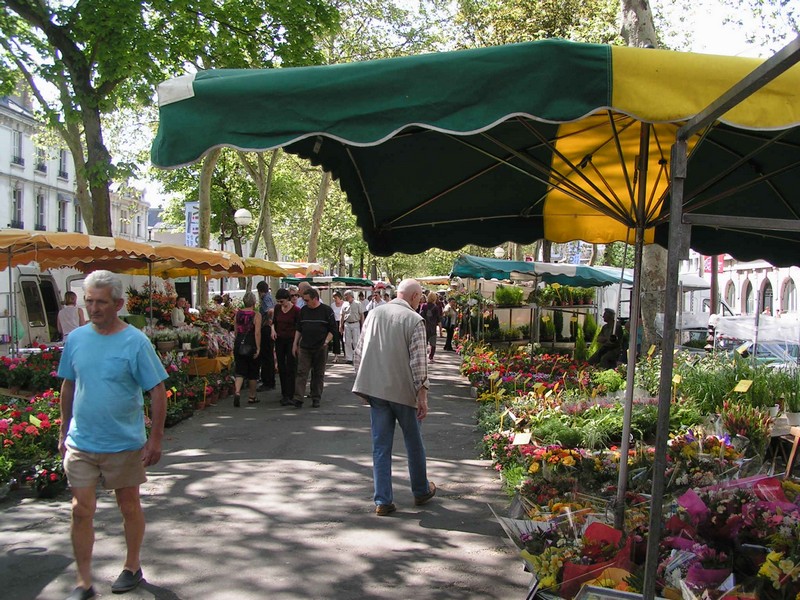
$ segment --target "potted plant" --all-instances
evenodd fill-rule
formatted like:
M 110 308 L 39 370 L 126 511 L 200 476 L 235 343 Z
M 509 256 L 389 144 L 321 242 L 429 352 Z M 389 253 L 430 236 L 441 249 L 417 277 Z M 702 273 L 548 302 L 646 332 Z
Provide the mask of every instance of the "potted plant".
M 32 474 L 28 476 L 27 481 L 39 498 L 53 498 L 66 489 L 67 481 L 60 455 L 45 458 L 35 466 Z
M 155 345 L 159 352 L 167 352 L 174 349 L 178 343 L 178 335 L 174 330 L 168 329 L 160 329 L 155 331 L 151 335 L 151 340 Z
M 522 288 L 515 286 L 507 286 L 499 285 L 495 291 L 495 300 L 498 306 L 520 306 L 522 303 L 524 292 Z

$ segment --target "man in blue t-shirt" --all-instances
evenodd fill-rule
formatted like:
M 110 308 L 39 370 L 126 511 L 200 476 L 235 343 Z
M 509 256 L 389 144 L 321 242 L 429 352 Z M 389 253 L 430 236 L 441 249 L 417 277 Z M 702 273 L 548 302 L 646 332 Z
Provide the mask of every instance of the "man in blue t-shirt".
M 96 485 L 101 480 L 106 489 L 113 489 L 123 517 L 127 553 L 122 573 L 112 585 L 112 593 L 122 593 L 135 588 L 143 580 L 140 559 L 145 523 L 138 487 L 146 481 L 145 468 L 160 461 L 166 409 L 165 371 L 149 340 L 142 332 L 120 320 L 117 314 L 124 304 L 122 281 L 110 271 L 95 271 L 84 281 L 85 303 L 90 323 L 72 331 L 66 342 L 57 373 L 63 379 L 61 390 L 61 424 L 59 444 L 73 497 L 71 534 L 77 569 L 77 586 L 67 600 L 87 600 L 96 596 L 92 583 L 91 563 L 94 538 L 93 520 L 96 507 Z M 146 435 L 143 406 L 143 390 L 149 391 L 151 404 L 151 430 L 149 439 Z

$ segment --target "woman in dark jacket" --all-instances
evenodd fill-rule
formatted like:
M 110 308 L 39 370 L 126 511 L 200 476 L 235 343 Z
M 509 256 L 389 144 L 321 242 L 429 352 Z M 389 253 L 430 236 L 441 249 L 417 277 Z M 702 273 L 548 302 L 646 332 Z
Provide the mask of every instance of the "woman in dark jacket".
M 234 407 L 240 407 L 240 393 L 244 380 L 248 379 L 249 391 L 248 403 L 252 404 L 258 402 L 256 394 L 257 382 L 259 375 L 259 363 L 258 358 L 260 351 L 261 339 L 261 315 L 254 308 L 256 301 L 255 295 L 251 292 L 247 292 L 243 298 L 244 307 L 236 311 L 234 321 L 236 336 L 234 346 L 235 378 L 235 384 Z
M 281 388 L 281 406 L 288 406 L 293 405 L 293 400 L 295 384 L 296 362 L 292 349 L 297 323 L 301 310 L 295 306 L 291 299 L 290 292 L 286 289 L 280 288 L 275 294 L 276 304 L 273 315 L 272 332 L 272 337 L 275 343 L 275 349 Z

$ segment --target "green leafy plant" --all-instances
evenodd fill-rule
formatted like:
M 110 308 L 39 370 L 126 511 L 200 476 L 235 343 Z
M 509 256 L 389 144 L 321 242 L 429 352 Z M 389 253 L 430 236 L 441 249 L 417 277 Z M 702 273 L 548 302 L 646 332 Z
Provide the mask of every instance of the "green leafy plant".
M 579 361 L 586 361 L 588 357 L 587 352 L 587 346 L 584 337 L 584 332 L 582 327 L 576 327 L 575 343 L 574 360 Z
M 592 383 L 598 394 L 608 394 L 613 393 L 623 388 L 625 384 L 625 379 L 616 369 L 609 369 L 607 370 L 593 372 L 591 376 Z
M 594 340 L 597 329 L 597 323 L 593 315 L 587 312 L 584 317 L 583 328 L 584 340 Z
M 496 289 L 494 294 L 497 305 L 518 306 L 522 304 L 524 294 L 524 290 L 520 287 L 514 286 L 507 286 L 499 285 Z

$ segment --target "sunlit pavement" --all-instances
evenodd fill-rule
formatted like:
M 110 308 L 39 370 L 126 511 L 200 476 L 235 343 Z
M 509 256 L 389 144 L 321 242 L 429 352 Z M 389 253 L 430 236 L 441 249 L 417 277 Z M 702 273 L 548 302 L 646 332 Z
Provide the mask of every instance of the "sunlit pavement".
M 279 390 L 260 393 L 261 403 L 234 408 L 231 397 L 168 430 L 162 463 L 150 469 L 142 493 L 148 525 L 142 557 L 146 583 L 119 598 L 200 599 L 403 598 L 524 598 L 529 578 L 486 504 L 502 509 L 508 503 L 497 476 L 486 461 L 476 460 L 478 436 L 474 418 L 475 403 L 465 379 L 458 374 L 459 356 L 442 350 L 442 337 L 431 370 L 430 413 L 423 426 L 430 479 L 438 485 L 437 495 L 428 505 L 414 508 L 400 431 L 395 436 L 394 490 L 397 513 L 381 518 L 373 513 L 369 411 L 352 392 L 353 366 L 329 361 L 321 408 L 281 408 Z M 16 496 L 0 504 L 0 595 L 11 600 L 64 598 L 74 587 L 74 566 L 69 536 L 69 493 L 49 502 Z M 94 557 L 95 587 L 101 597 L 111 597 L 110 585 L 123 566 L 124 544 L 121 521 L 111 493 L 99 493 Z

